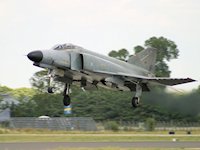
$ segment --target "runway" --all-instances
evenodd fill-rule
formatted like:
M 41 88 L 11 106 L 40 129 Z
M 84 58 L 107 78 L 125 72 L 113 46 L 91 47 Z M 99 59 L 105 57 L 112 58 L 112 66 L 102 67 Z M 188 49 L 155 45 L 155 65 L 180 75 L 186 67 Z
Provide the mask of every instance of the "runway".
M 77 148 L 84 147 L 91 148 L 96 147 L 94 148 L 101 147 L 126 147 L 131 148 L 129 147 L 136 148 L 200 148 L 200 142 L 169 142 L 165 141 L 167 142 L 34 142 L 16 143 L 0 143 L 0 149 L 3 150 L 28 150 L 50 150 L 58 148 Z

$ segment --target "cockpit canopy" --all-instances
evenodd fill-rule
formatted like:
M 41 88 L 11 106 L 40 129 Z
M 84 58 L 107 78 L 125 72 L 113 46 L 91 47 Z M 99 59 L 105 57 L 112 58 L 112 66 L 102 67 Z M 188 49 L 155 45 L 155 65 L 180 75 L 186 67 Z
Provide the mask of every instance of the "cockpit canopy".
M 83 49 L 82 48 L 73 44 L 69 43 L 64 43 L 66 44 L 59 44 L 55 45 L 52 49 L 55 50 L 61 50 L 74 49 L 79 49 L 77 48 L 81 49 L 79 48 Z

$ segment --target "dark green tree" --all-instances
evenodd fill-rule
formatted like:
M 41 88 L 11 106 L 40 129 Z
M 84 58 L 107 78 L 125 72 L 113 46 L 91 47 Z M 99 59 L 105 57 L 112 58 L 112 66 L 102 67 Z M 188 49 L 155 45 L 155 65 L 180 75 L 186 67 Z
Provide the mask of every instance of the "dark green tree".
M 0 84 L 0 94 L 7 94 L 12 92 L 14 90 L 6 86 L 1 86 Z
M 117 59 L 125 61 L 128 57 L 129 56 L 129 52 L 125 49 L 123 49 L 125 48 L 121 49 L 117 51 L 113 50 L 111 52 L 110 51 L 108 55 L 112 57 L 117 58 Z
M 49 80 L 50 82 L 48 75 L 48 71 L 46 70 L 43 70 L 39 71 L 35 73 L 34 74 L 30 79 L 31 86 L 35 89 L 36 89 L 40 92 L 46 92 L 49 85 Z M 55 87 L 57 93 L 58 91 L 59 93 L 63 91 L 64 87 L 64 84 L 61 82 L 56 81 L 54 80 L 51 85 L 51 86 Z
M 33 74 L 33 75 L 30 79 L 31 86 L 41 92 L 45 90 L 43 89 L 46 89 L 49 83 L 49 81 L 47 77 L 46 79 L 47 71 L 48 70 L 43 70 L 39 71 Z
M 161 36 L 162 37 L 152 37 L 149 39 L 145 41 L 145 46 L 148 47 L 153 47 L 157 49 L 158 49 L 158 54 L 157 61 L 161 61 L 165 60 L 170 61 L 172 59 L 176 59 L 178 57 L 179 51 L 177 48 L 177 45 L 172 41 L 168 39 Z
M 36 104 L 33 100 L 29 99 L 24 99 L 23 101 L 22 99 L 18 105 L 11 105 L 10 110 L 11 108 L 11 116 L 14 117 L 37 117 L 36 113 L 37 113 L 38 110 L 36 108 Z M 40 109 L 42 109 L 41 107 Z
M 63 115 L 63 110 L 62 95 L 58 94 L 52 94 L 44 93 L 40 93 L 42 94 L 38 94 L 34 96 L 33 96 L 31 100 L 34 101 L 35 105 L 35 111 L 36 109 L 35 114 L 37 116 L 46 115 L 52 117 L 58 117 Z
M 134 49 L 135 53 L 139 53 L 140 51 L 144 50 L 144 47 L 137 45 L 139 46 L 135 46 Z

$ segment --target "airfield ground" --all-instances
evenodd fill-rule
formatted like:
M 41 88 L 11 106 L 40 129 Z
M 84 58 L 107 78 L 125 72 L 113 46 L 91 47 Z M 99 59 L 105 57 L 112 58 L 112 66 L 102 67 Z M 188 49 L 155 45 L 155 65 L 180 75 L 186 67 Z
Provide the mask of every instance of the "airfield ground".
M 137 149 L 141 150 L 154 149 L 166 149 L 164 150 L 171 149 L 195 149 L 199 149 L 200 143 L 198 142 L 175 142 L 177 143 L 171 142 L 36 142 L 38 143 L 33 142 L 30 142 L 26 143 L 0 143 L 0 146 L 1 150 L 49 150 L 67 150 L 71 149 L 76 150 L 86 149 L 93 150 L 101 150 L 105 149 L 112 150 L 118 149 L 123 150 L 133 150 Z
M 40 148 L 45 150 L 44 146 L 49 150 L 83 150 L 89 149 L 100 150 L 115 150 L 113 149 L 120 150 L 149 150 L 154 149 L 158 150 L 163 149 L 171 149 L 169 150 L 178 149 L 200 149 L 200 131 L 195 131 L 188 135 L 185 131 L 179 131 L 174 135 L 169 135 L 167 131 L 147 132 L 111 132 L 107 131 L 103 132 L 78 132 L 74 131 L 72 132 L 36 130 L 27 129 L 25 130 L 9 130 L 0 132 L 0 146 L 4 150 L 14 150 L 18 146 L 21 150 L 27 147 L 39 150 Z

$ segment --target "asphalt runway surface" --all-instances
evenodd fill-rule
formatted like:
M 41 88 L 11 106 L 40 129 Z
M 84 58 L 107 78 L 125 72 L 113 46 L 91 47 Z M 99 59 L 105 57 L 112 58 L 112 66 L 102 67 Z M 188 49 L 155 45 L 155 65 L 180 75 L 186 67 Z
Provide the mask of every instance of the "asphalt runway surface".
M 131 148 L 129 147 L 136 148 L 200 148 L 200 142 L 162 142 L 158 141 L 160 142 L 34 142 L 16 143 L 0 143 L 0 150 L 50 150 L 60 148 L 79 148 L 83 147 L 90 148 L 97 147 L 95 148 L 102 147 L 124 147 Z

